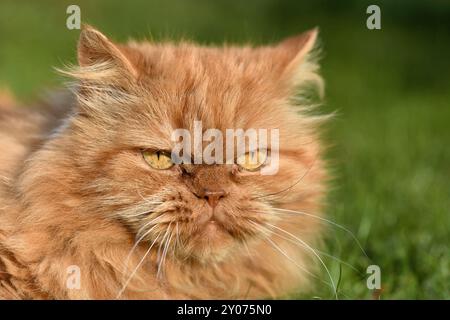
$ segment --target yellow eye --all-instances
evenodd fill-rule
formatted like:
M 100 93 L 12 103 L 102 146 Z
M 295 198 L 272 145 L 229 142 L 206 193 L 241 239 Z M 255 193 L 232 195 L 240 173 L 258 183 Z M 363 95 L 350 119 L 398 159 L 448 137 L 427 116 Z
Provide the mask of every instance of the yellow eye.
M 238 157 L 237 162 L 238 166 L 239 165 L 246 170 L 251 171 L 255 171 L 258 169 L 266 162 L 267 158 L 267 150 L 258 150 L 254 151 L 248 152 Z
M 171 155 L 163 151 L 152 151 L 146 150 L 142 152 L 142 154 L 144 159 L 152 168 L 160 170 L 163 170 L 171 168 L 174 164 L 171 159 Z

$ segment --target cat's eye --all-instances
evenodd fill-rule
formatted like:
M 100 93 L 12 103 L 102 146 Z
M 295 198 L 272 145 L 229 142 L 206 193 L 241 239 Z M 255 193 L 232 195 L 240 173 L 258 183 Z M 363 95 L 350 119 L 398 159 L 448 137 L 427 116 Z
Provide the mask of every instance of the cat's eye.
M 242 155 L 237 158 L 237 164 L 239 165 L 246 170 L 251 171 L 255 171 L 259 169 L 259 168 L 263 166 L 267 159 L 267 150 L 254 150 L 256 151 L 251 151 L 246 153 Z
M 160 170 L 165 170 L 171 168 L 174 164 L 171 159 L 171 157 L 169 153 L 162 151 L 143 150 L 142 153 L 144 159 L 150 167 Z

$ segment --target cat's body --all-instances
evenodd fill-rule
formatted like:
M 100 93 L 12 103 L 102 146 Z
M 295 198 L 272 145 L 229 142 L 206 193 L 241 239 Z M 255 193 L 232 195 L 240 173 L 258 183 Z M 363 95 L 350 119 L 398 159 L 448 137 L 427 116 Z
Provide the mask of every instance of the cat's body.
M 282 210 L 289 209 L 318 215 L 325 176 L 316 131 L 317 119 L 297 114 L 289 102 L 293 88 L 318 79 L 313 65 L 306 58 L 314 43 L 315 31 L 277 46 L 259 49 L 245 48 L 205 48 L 189 44 L 175 45 L 134 44 L 117 47 L 96 31 L 89 28 L 83 32 L 79 47 L 80 69 L 71 72 L 81 83 L 76 95 L 55 100 L 56 108 L 22 108 L 0 101 L 0 289 L 0 299 L 101 299 L 128 298 L 146 299 L 195 298 L 260 298 L 282 296 L 308 287 L 314 256 L 310 249 L 321 239 L 317 221 L 301 214 Z M 170 128 L 190 128 L 197 118 L 210 128 L 280 128 L 280 170 L 274 177 L 239 171 L 234 165 L 199 165 L 178 171 L 177 166 L 165 171 L 150 170 L 139 156 L 141 147 L 163 149 L 164 143 L 170 143 Z M 226 190 L 226 196 L 210 209 L 197 190 Z M 149 220 L 153 214 L 166 222 L 156 224 Z

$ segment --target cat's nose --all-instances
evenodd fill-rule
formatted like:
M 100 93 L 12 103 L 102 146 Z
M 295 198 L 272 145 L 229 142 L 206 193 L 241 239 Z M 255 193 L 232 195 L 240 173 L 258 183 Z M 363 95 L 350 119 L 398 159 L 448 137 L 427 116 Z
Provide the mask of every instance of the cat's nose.
M 206 189 L 203 194 L 203 197 L 213 209 L 216 207 L 220 199 L 224 198 L 227 194 L 224 190 L 221 189 L 217 190 L 210 190 Z

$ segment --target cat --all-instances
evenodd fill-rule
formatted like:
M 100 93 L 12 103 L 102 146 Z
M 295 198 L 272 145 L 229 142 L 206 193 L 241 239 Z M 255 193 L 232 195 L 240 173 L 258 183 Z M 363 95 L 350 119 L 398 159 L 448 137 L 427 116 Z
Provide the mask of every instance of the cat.
M 242 299 L 278 298 L 312 289 L 317 265 L 314 248 L 321 243 L 322 231 L 319 223 L 326 190 L 327 175 L 319 129 L 326 117 L 312 115 L 304 97 L 312 86 L 321 92 L 323 86 L 316 55 L 316 29 L 268 46 L 202 46 L 187 41 L 158 43 L 132 41 L 126 44 L 116 44 L 92 26 L 83 26 L 77 48 L 78 65 L 61 71 L 74 79 L 72 93 L 63 93 L 44 105 L 25 108 L 13 105 L 11 98 L 0 100 L 0 298 L 5 299 Z M 223 131 L 228 128 L 279 128 L 279 171 L 273 175 L 262 175 L 237 164 L 173 164 L 166 153 L 172 148 L 171 133 L 176 128 L 192 129 L 194 121 L 202 121 L 204 129 L 213 128 Z

